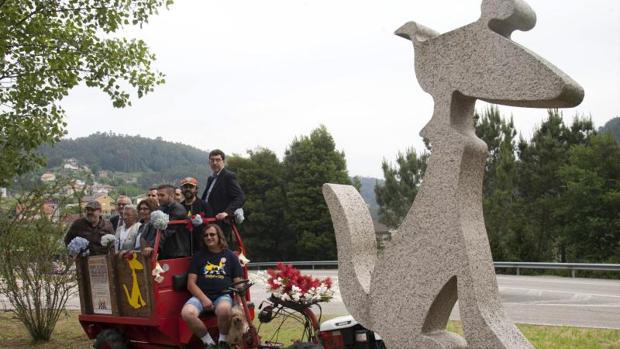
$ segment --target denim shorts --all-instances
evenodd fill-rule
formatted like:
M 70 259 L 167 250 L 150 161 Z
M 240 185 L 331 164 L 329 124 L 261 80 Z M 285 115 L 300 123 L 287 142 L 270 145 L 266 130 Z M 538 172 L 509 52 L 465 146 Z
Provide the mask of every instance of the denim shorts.
M 217 308 L 218 304 L 222 302 L 227 302 L 232 306 L 233 302 L 231 296 L 228 294 L 224 294 L 219 296 L 214 300 L 210 297 L 209 298 L 212 302 L 214 306 L 214 309 Z M 194 297 L 192 297 L 184 304 L 189 304 L 193 306 L 197 309 L 199 313 L 201 313 L 205 310 L 201 302 L 198 298 Z

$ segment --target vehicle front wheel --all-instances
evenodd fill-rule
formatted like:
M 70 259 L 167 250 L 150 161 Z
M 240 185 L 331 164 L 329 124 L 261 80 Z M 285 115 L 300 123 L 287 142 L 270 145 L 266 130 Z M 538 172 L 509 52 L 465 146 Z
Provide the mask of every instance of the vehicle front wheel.
M 97 335 L 95 340 L 94 347 L 96 349 L 130 349 L 124 337 L 117 331 L 113 329 L 105 329 Z

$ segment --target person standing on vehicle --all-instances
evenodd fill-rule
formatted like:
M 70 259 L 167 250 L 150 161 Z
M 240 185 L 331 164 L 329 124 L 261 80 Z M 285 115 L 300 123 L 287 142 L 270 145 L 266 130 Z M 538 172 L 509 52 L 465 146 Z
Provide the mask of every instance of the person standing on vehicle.
M 198 181 L 192 177 L 186 177 L 180 181 L 180 186 L 183 196 L 181 203 L 187 211 L 187 216 L 191 219 L 194 226 L 194 232 L 202 232 L 204 225 L 201 219 L 207 217 L 207 207 L 205 202 L 197 198 L 198 186 Z M 194 239 L 193 241 L 194 251 L 198 250 L 201 243 L 201 234 L 199 233 L 193 235 Z
M 72 223 L 64 238 L 65 245 L 69 245 L 72 240 L 77 237 L 81 237 L 89 241 L 88 247 L 91 255 L 102 254 L 107 253 L 107 248 L 101 245 L 101 236 L 108 234 L 114 234 L 114 231 L 110 222 L 102 217 L 101 204 L 97 201 L 94 200 L 87 203 L 85 207 L 86 212 L 86 216 L 79 218 Z
M 117 200 L 117 208 L 116 210 L 117 214 L 109 219 L 115 232 L 118 230 L 119 226 L 123 226 L 123 218 L 122 216 L 125 206 L 130 205 L 131 205 L 131 200 L 128 196 L 124 195 L 119 195 L 118 199 Z
M 136 242 L 135 248 L 140 249 L 143 255 L 150 257 L 152 253 L 156 238 L 157 229 L 153 225 L 150 220 L 151 213 L 159 208 L 158 202 L 152 198 L 148 198 L 141 201 L 137 206 L 141 224 L 138 231 L 139 236 Z
M 147 199 L 148 198 L 154 199 L 157 203 L 158 202 L 157 193 L 157 187 L 150 187 L 146 194 Z
M 122 214 L 123 224 L 119 226 L 115 234 L 116 240 L 116 252 L 122 251 L 133 250 L 135 246 L 141 224 L 138 218 L 138 212 L 136 207 L 132 205 L 126 205 L 121 213 Z
M 217 224 L 210 224 L 205 227 L 202 236 L 204 246 L 194 257 L 188 273 L 187 289 L 193 295 L 184 305 L 181 312 L 182 318 L 195 335 L 200 338 L 207 349 L 228 349 L 227 336 L 230 324 L 232 304 L 232 297 L 227 293 L 222 293 L 231 285 L 242 280 L 242 269 L 238 258 L 229 248 L 222 230 Z M 216 345 L 199 316 L 204 310 L 216 312 L 219 334 L 219 344 Z
M 183 199 L 183 196 L 181 188 L 177 187 L 175 187 L 174 192 L 174 197 L 175 201 L 180 203 Z
M 159 243 L 163 244 L 161 255 L 162 259 L 185 257 L 191 255 L 191 239 L 190 232 L 186 229 L 185 224 L 170 224 L 162 234 L 163 241 Z M 175 201 L 174 196 L 175 187 L 169 184 L 158 185 L 158 199 L 161 211 L 169 216 L 169 220 L 182 220 L 187 219 L 187 214 L 185 208 L 179 203 Z
M 245 196 L 236 179 L 236 175 L 232 172 L 225 169 L 225 155 L 223 151 L 216 149 L 209 152 L 209 165 L 212 171 L 212 175 L 208 179 L 206 187 L 202 195 L 202 200 L 206 202 L 209 216 L 214 216 L 217 220 L 223 222 L 227 217 L 234 218 L 234 213 L 237 209 L 241 208 L 245 200 Z M 219 225 L 224 229 L 229 230 L 226 226 L 220 223 Z

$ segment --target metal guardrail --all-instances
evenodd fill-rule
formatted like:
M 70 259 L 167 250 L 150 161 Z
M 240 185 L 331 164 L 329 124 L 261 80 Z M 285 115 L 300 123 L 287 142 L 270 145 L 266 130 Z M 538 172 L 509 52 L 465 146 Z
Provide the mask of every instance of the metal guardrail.
M 575 277 L 575 273 L 577 270 L 596 271 L 620 271 L 620 264 L 605 264 L 583 263 L 559 263 L 537 262 L 494 262 L 495 268 L 512 268 L 516 269 L 516 274 L 520 276 L 520 269 L 540 269 L 563 270 L 570 270 L 573 278 Z
M 286 261 L 283 263 L 292 265 L 296 267 L 309 267 L 314 270 L 318 266 L 325 268 L 331 267 L 332 268 L 338 268 L 338 260 L 326 260 L 324 261 Z M 281 262 L 251 262 L 247 265 L 251 269 L 258 269 L 258 270 L 267 268 L 274 267 Z
M 578 270 L 595 271 L 620 271 L 620 264 L 605 264 L 583 263 L 561 263 L 539 262 L 494 262 L 495 268 L 511 268 L 516 269 L 516 274 L 520 275 L 520 269 L 538 269 L 561 270 L 570 270 L 573 278 L 575 277 L 575 272 Z M 287 261 L 286 264 L 291 264 L 296 267 L 302 267 L 314 269 L 317 267 L 328 268 L 338 268 L 338 260 L 325 260 L 323 261 Z M 252 269 L 258 269 L 258 270 L 276 266 L 278 262 L 250 262 L 248 266 Z

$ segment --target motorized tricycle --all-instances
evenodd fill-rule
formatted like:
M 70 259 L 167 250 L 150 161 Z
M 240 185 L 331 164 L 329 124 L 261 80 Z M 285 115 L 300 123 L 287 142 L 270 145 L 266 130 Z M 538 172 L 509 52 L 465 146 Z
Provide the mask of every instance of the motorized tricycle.
M 81 310 L 78 320 L 89 338 L 94 339 L 94 348 L 99 349 L 105 348 L 114 349 L 140 348 L 149 349 L 180 348 L 194 349 L 203 348 L 203 343 L 195 337 L 180 316 L 182 306 L 191 296 L 186 287 L 188 271 L 192 256 L 172 259 L 157 259 L 156 252 L 147 258 L 138 251 L 130 251 L 125 253 L 81 257 L 76 260 Z M 362 327 L 351 316 L 332 319 L 320 324 L 321 313 L 319 303 L 302 304 L 294 302 L 285 302 L 273 296 L 261 303 L 258 323 L 296 319 L 303 324 L 302 335 L 290 348 L 325 349 L 384 349 L 383 343 L 378 336 Z M 239 349 L 280 349 L 286 345 L 277 341 L 278 330 L 269 335 L 261 334 L 254 324 L 255 306 L 251 299 L 250 287 L 254 284 L 249 280 L 248 265 L 242 263 L 244 281 L 227 289 L 242 308 L 248 326 Z M 247 253 L 237 226 L 231 221 L 232 237 L 236 246 L 234 252 L 244 260 Z M 205 313 L 200 316 L 214 339 L 218 336 L 216 316 L 212 313 Z M 191 235 L 191 220 L 170 221 L 169 224 L 186 224 Z M 153 251 L 158 251 L 162 232 L 158 230 Z M 204 218 L 205 223 L 215 222 L 215 218 Z

